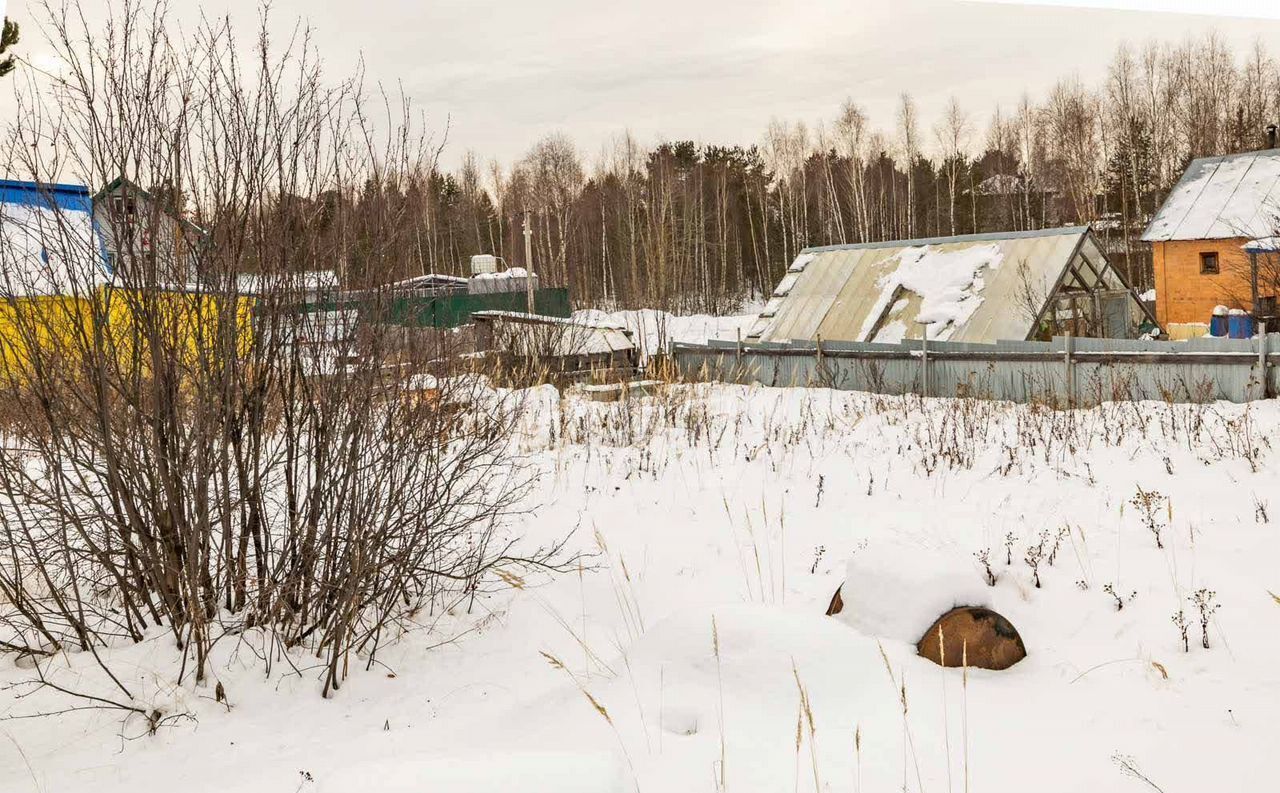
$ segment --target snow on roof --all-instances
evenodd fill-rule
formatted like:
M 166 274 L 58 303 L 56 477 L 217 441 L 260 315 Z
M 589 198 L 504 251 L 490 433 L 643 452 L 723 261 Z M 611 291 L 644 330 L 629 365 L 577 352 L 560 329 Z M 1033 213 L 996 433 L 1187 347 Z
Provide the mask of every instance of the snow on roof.
M 1021 177 L 1011 174 L 997 174 L 981 181 L 977 187 L 977 192 L 981 195 L 1011 195 L 1023 191 L 1023 181 Z
M 255 273 L 240 273 L 235 275 L 235 285 L 237 293 L 244 295 L 261 295 L 281 289 L 300 289 L 307 292 L 318 292 L 338 289 L 338 280 L 334 270 L 320 270 L 299 272 L 263 274 Z
M 49 184 L 0 180 L 0 295 L 13 296 L 83 294 L 108 281 L 110 273 L 93 218 L 88 188 L 79 185 Z
M 1274 233 L 1280 225 L 1280 148 L 1231 155 L 1196 159 L 1187 168 L 1144 233 L 1143 240 L 1154 242 L 1160 241 L 1265 237 Z
M 904 294 L 910 293 L 920 297 L 913 321 L 931 326 L 929 337 L 947 339 L 968 320 L 982 303 L 985 284 L 983 274 L 999 268 L 1004 257 L 1000 246 L 993 242 L 966 247 L 950 248 L 926 245 L 901 249 L 894 256 L 898 265 L 880 278 L 876 285 L 880 293 L 876 305 L 866 318 L 860 336 L 872 341 L 901 341 L 907 328 L 902 318 L 895 317 L 886 325 L 881 322 L 890 300 L 895 301 L 893 314 L 901 314 L 910 307 L 911 299 Z
M 422 275 L 408 278 L 392 283 L 391 286 L 397 288 L 411 288 L 425 284 L 442 283 L 464 285 L 469 281 L 464 277 L 433 273 L 429 273 Z
M 434 273 L 423 274 L 387 284 L 385 288 L 395 291 L 414 291 L 436 293 L 450 293 L 467 291 L 468 285 L 468 278 Z
M 471 313 L 473 318 L 488 319 L 503 319 L 540 324 L 573 326 L 578 327 L 585 327 L 595 329 L 626 330 L 625 325 L 612 321 L 592 319 L 587 316 L 577 316 L 569 318 L 522 312 L 495 310 L 485 310 Z
M 1241 249 L 1251 253 L 1271 253 L 1280 252 L 1280 236 L 1270 236 L 1252 240 L 1244 245 Z
M 525 268 L 517 267 L 511 267 L 503 271 L 479 273 L 471 277 L 475 280 L 497 280 L 523 278 L 527 277 L 529 274 Z
M 823 340 L 898 342 L 905 338 L 922 338 L 927 324 L 930 339 L 985 342 L 1028 337 L 1038 306 L 1025 307 L 1027 288 L 1041 301 L 1049 296 L 1075 255 L 1082 254 L 1101 270 L 1106 259 L 1091 238 L 1088 227 L 1067 227 L 1028 232 L 1011 232 L 815 248 L 805 251 L 803 268 L 792 267 L 750 333 L 761 341 Z
M 506 311 L 482 311 L 471 314 L 473 319 L 490 322 L 508 327 L 516 325 L 536 326 L 548 332 L 548 338 L 527 341 L 531 348 L 535 347 L 538 354 L 548 353 L 559 356 L 586 355 L 633 351 L 636 347 L 630 331 L 616 324 Z M 511 339 L 505 346 L 517 348 L 521 346 L 522 339 Z

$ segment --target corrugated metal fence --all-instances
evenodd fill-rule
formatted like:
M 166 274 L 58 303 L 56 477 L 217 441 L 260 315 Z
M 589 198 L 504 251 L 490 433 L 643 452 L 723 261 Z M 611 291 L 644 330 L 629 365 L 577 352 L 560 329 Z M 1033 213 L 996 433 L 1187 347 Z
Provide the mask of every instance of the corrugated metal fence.
M 1280 394 L 1280 333 L 1252 339 L 1203 338 L 1180 342 L 1056 337 L 1050 342 L 1011 341 L 987 344 L 908 340 L 897 344 L 799 341 L 751 344 L 717 340 L 704 345 L 673 343 L 671 353 L 678 372 L 685 380 L 764 384 L 772 386 L 812 386 L 890 394 L 914 393 L 940 397 L 963 396 L 1064 405 L 1089 405 L 1104 401 L 1151 399 L 1174 402 L 1249 401 Z

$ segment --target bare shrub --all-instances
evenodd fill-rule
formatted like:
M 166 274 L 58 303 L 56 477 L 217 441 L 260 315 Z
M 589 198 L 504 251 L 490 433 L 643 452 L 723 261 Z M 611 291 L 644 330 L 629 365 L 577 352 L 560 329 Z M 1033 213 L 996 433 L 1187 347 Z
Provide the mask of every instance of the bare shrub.
M 1205 588 L 1201 588 L 1190 595 L 1191 602 L 1197 609 L 1202 636 L 1202 648 L 1210 649 L 1208 631 L 1209 624 L 1219 607 L 1216 601 L 1216 592 Z
M 66 11 L 49 10 L 46 28 L 69 73 L 43 97 L 60 111 L 21 113 L 12 130 L 10 168 L 42 183 L 61 173 L 102 185 L 121 174 L 151 187 L 146 212 L 110 206 L 103 221 L 114 244 L 112 273 L 102 270 L 95 241 L 77 232 L 77 217 L 51 205 L 39 233 L 52 255 L 3 261 L 4 303 L 11 321 L 0 382 L 10 419 L 0 462 L 0 623 L 8 634 L 0 648 L 41 657 L 70 647 L 90 652 L 119 692 L 101 700 L 130 704 L 136 693 L 99 650 L 142 639 L 151 626 L 165 626 L 183 657 L 179 679 L 206 680 L 211 649 L 225 636 L 263 630 L 281 650 L 306 650 L 321 660 L 324 696 L 339 688 L 353 664 L 373 665 L 380 647 L 414 625 L 418 614 L 464 607 L 480 593 L 518 581 L 518 568 L 553 568 L 558 548 L 519 549 L 503 526 L 519 510 L 532 479 L 511 441 L 521 398 L 494 390 L 447 347 L 411 352 L 396 343 L 391 295 L 376 289 L 361 298 L 359 332 L 325 340 L 308 339 L 307 323 L 340 295 L 317 294 L 302 271 L 337 266 L 342 277 L 380 281 L 386 245 L 407 231 L 389 204 L 353 198 L 401 194 L 431 169 L 435 152 L 405 105 L 372 122 L 358 78 L 327 86 L 305 31 L 284 51 L 273 50 L 263 29 L 252 63 L 244 63 L 228 22 L 207 22 L 184 44 L 166 35 L 163 8 L 125 2 L 102 38 Z M 199 238 L 190 248 L 133 242 L 164 239 L 189 223 Z M 41 283 L 57 283 L 57 298 L 31 300 Z M 58 139 L 56 163 L 31 141 Z M 238 286 L 245 272 L 257 275 L 252 300 Z
M 1113 599 L 1117 611 L 1123 610 L 1126 605 L 1138 596 L 1136 591 L 1131 591 L 1128 596 L 1123 595 L 1120 591 L 1116 589 L 1116 585 L 1110 582 L 1103 585 L 1103 591 Z
M 1163 548 L 1162 537 L 1162 531 L 1167 525 L 1167 519 L 1171 511 L 1171 504 L 1167 497 L 1156 491 L 1146 491 L 1139 486 L 1135 495 L 1130 499 L 1130 503 L 1139 510 L 1141 520 L 1154 537 L 1157 548 Z
M 1180 638 L 1184 648 L 1184 652 L 1189 652 L 1189 641 L 1188 630 L 1190 624 L 1183 609 L 1179 607 L 1179 610 L 1170 618 L 1179 632 Z
M 991 568 L 990 559 L 990 548 L 985 548 L 975 552 L 974 556 L 982 567 L 984 572 L 984 577 L 988 585 L 994 587 L 998 579 Z
M 1070 527 L 1064 525 L 1057 530 L 1053 536 L 1053 543 L 1048 553 L 1047 559 L 1050 566 L 1054 565 L 1062 543 L 1070 534 Z
M 1024 555 L 1024 561 L 1030 569 L 1033 575 L 1034 584 L 1036 588 L 1041 588 L 1041 580 L 1039 574 L 1039 570 L 1041 563 L 1046 559 L 1046 545 L 1049 539 L 1048 533 L 1042 531 L 1039 537 L 1039 541 L 1034 545 L 1029 545 L 1026 549 Z

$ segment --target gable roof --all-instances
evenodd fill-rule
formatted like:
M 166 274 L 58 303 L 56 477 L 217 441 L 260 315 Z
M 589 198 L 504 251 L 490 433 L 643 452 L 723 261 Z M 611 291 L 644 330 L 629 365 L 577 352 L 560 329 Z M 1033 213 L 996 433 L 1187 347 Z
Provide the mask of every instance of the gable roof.
M 1191 162 L 1147 228 L 1142 239 L 1151 242 L 1185 240 L 1265 237 L 1274 233 L 1280 219 L 1280 148 L 1197 159 Z
M 105 198 L 118 190 L 130 192 L 142 198 L 149 203 L 159 204 L 154 194 L 138 185 L 122 175 L 114 179 L 92 196 L 92 203 L 97 204 Z M 161 208 L 162 213 L 174 219 L 184 228 L 201 238 L 208 237 L 208 231 L 191 221 Z
M 0 180 L 0 296 L 19 296 L 82 293 L 107 281 L 110 274 L 98 231 L 93 220 L 91 199 L 87 188 L 80 185 L 42 183 Z
M 895 342 L 923 336 L 922 322 L 933 323 L 929 338 L 965 342 L 983 342 L 1027 338 L 1035 328 L 1037 313 L 1068 276 L 1070 264 L 1082 257 L 1107 280 L 1108 288 L 1128 289 L 1117 273 L 1109 268 L 1087 225 L 1022 232 L 1010 232 L 836 246 L 807 249 L 798 256 L 748 335 L 761 341 L 826 340 Z M 1026 306 L 1028 293 L 1041 305 Z

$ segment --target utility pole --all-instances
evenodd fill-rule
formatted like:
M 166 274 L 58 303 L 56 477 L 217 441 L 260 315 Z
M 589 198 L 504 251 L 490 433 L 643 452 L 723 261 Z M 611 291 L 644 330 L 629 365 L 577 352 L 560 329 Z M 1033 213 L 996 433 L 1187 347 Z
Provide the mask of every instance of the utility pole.
M 529 213 L 526 209 L 523 224 L 523 232 L 525 244 L 525 256 L 527 313 L 534 314 L 535 310 L 532 263 L 532 234 Z

